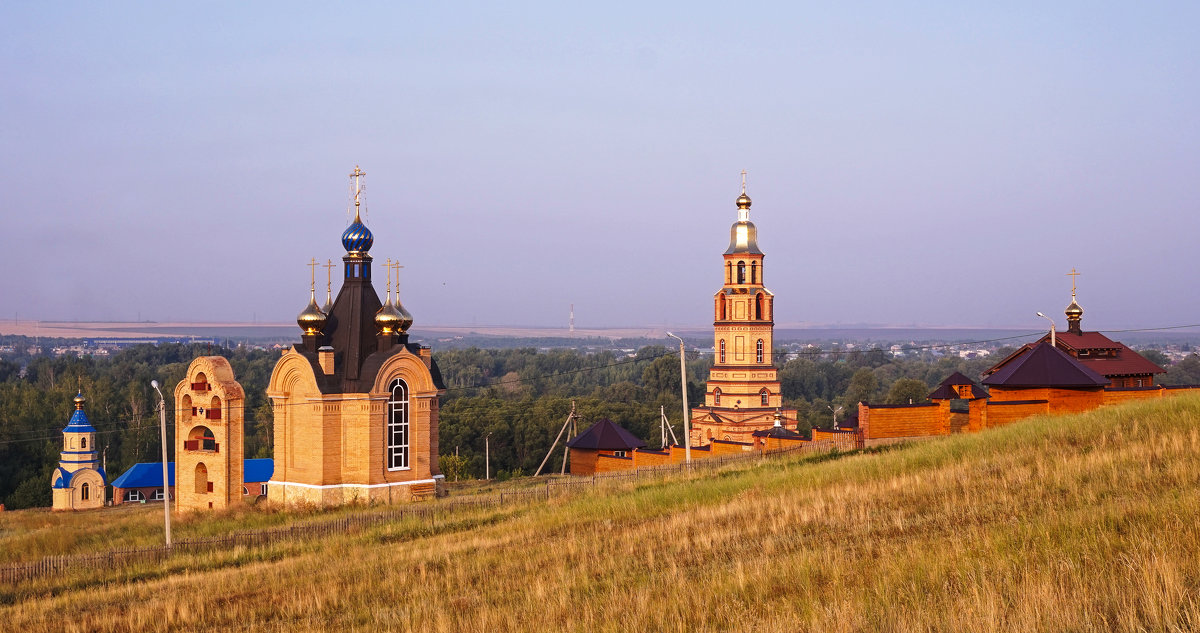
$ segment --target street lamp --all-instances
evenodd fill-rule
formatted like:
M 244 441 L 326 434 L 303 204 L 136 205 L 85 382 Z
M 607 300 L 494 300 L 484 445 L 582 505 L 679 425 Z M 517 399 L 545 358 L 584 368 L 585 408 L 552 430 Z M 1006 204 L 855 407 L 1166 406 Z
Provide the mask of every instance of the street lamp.
M 172 545 L 170 519 L 170 492 L 168 472 L 165 400 L 156 380 L 152 380 L 151 385 L 160 397 L 159 409 L 160 413 L 160 423 L 162 454 L 163 484 L 164 519 L 166 545 L 169 549 Z
M 683 407 L 683 418 L 685 438 L 685 461 L 690 466 L 691 462 L 690 441 L 690 429 L 689 412 L 687 396 L 686 370 L 685 355 L 685 345 L 683 339 L 667 331 L 667 335 L 678 340 L 680 345 L 681 383 L 681 387 Z
M 837 418 L 837 414 L 843 411 L 845 409 L 841 406 L 839 406 L 835 409 L 832 405 L 826 405 L 833 413 L 833 430 L 838 430 Z
M 1055 324 L 1054 320 L 1048 317 L 1039 311 L 1036 315 L 1045 319 L 1050 322 L 1050 332 L 1052 348 L 1056 346 L 1056 337 Z

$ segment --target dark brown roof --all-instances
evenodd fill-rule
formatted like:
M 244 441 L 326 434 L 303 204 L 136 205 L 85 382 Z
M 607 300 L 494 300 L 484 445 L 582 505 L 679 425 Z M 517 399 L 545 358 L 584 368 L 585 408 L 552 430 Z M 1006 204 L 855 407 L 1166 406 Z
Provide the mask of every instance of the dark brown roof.
M 1069 350 L 1074 354 L 1086 351 L 1091 352 L 1095 350 L 1115 350 L 1116 357 L 1093 357 L 1075 358 L 1078 362 L 1096 373 L 1109 378 L 1119 376 L 1147 376 L 1166 372 L 1165 370 L 1122 343 L 1112 340 L 1098 332 L 1085 332 L 1078 334 L 1067 332 L 1056 333 L 1056 344 Z M 1026 353 L 1036 345 L 1049 340 L 1048 333 L 1035 343 L 1026 344 L 986 371 L 985 376 L 999 371 L 1008 363 Z
M 1110 381 L 1084 365 L 1068 354 L 1046 342 L 1040 342 L 1031 348 L 1028 352 L 1015 357 L 982 381 L 989 386 L 1019 387 L 1052 387 L 1075 388 L 1102 387 Z
M 629 450 L 646 446 L 645 442 L 633 435 L 627 430 L 607 419 L 603 419 L 569 442 L 566 446 L 573 448 L 596 450 Z
M 757 430 L 752 433 L 752 437 L 769 437 L 795 439 L 802 439 L 801 434 L 787 429 L 781 426 L 777 427 L 774 426 L 769 429 Z
M 971 399 L 987 398 L 988 394 L 985 390 L 965 375 L 956 371 L 940 383 L 938 387 L 926 397 L 931 400 L 959 399 L 960 396 L 954 387 L 958 386 L 967 385 L 971 385 Z

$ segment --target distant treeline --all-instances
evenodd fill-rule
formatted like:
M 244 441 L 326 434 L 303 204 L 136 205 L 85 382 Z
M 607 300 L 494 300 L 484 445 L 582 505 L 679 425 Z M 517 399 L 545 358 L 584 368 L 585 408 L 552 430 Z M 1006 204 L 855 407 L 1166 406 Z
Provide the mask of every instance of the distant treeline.
M 434 350 L 447 387 L 440 409 L 440 450 L 448 477 L 483 477 L 485 437 L 489 437 L 492 476 L 504 477 L 532 473 L 541 462 L 575 402 L 580 431 L 606 417 L 658 447 L 660 410 L 664 410 L 681 439 L 682 403 L 677 349 L 650 344 L 630 356 L 612 351 L 589 352 L 564 349 L 542 351 L 532 348 Z M 110 481 L 135 463 L 160 460 L 157 397 L 149 383 L 158 379 L 168 400 L 168 443 L 173 435 L 172 391 L 195 356 L 215 354 L 228 357 L 246 393 L 246 457 L 272 457 L 272 413 L 264 392 L 279 352 L 175 344 L 134 346 L 105 357 L 39 356 L 0 361 L 0 501 L 10 509 L 50 505 L 51 474 L 58 463 L 62 429 L 70 417 L 77 388 L 89 399 L 85 409 L 98 432 L 97 445 L 105 454 Z M 967 360 L 925 354 L 917 358 L 896 359 L 881 350 L 795 355 L 790 358 L 781 350 L 775 352 L 785 405 L 799 410 L 799 431 L 831 426 L 837 407 L 839 421 L 856 411 L 858 401 L 901 403 L 923 401 L 930 389 L 955 370 L 975 378 L 999 357 Z M 688 404 L 702 404 L 711 355 L 688 353 Z M 1200 384 L 1200 357 L 1193 355 L 1169 368 L 1163 384 Z M 556 452 L 546 467 L 556 471 L 561 465 L 561 452 Z M 1147 352 L 1149 358 L 1166 367 L 1166 358 L 1156 352 Z

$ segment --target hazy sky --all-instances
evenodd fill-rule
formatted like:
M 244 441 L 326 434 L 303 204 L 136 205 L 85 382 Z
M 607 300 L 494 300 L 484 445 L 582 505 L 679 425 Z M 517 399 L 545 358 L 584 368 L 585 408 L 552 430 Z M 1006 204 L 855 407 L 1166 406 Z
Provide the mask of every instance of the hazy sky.
M 340 260 L 349 173 L 357 163 L 366 171 L 375 260 L 396 257 L 404 264 L 403 301 L 420 325 L 564 325 L 573 302 L 578 327 L 708 323 L 744 168 L 779 323 L 944 325 L 1041 327 L 1034 310 L 1062 317 L 1076 266 L 1086 328 L 1156 327 L 1200 322 L 1195 249 L 1200 238 L 1200 4 L 1087 1 L 1007 3 L 920 2 L 638 3 L 356 3 L 331 10 L 330 3 L 5 3 L 0 6 L 0 319 L 291 321 L 308 300 L 309 258 Z

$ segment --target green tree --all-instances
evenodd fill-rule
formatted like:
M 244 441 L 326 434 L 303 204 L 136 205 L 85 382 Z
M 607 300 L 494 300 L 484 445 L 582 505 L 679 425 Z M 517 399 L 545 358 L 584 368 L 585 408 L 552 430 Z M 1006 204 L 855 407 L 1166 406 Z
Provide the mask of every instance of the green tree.
M 893 382 L 889 390 L 885 400 L 887 404 L 897 404 L 920 403 L 925 402 L 928 391 L 927 385 L 922 381 L 910 378 L 901 378 Z
M 869 369 L 863 368 L 856 371 L 853 375 L 842 399 L 843 406 L 848 410 L 852 408 L 857 409 L 858 402 L 870 402 L 875 396 L 879 387 L 879 382 L 874 373 Z

